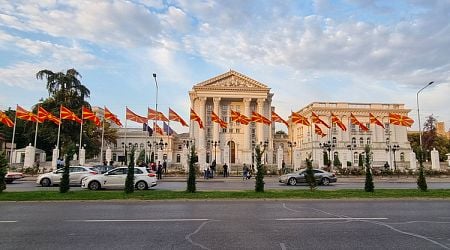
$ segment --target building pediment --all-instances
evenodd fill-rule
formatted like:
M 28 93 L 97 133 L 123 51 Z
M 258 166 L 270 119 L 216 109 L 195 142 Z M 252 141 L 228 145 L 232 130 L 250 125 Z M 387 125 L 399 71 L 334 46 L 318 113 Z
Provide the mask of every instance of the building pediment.
M 202 82 L 197 84 L 193 88 L 194 90 L 201 89 L 206 89 L 211 90 L 218 89 L 216 90 L 231 89 L 245 89 L 258 90 L 269 91 L 270 89 L 265 85 L 261 83 L 242 74 L 232 70 L 223 74 Z

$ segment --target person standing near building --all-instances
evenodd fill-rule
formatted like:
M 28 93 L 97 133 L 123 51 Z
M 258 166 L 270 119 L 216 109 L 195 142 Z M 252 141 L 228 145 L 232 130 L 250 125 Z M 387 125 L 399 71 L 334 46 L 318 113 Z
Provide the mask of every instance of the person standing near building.
M 211 171 L 211 178 L 214 178 L 214 174 L 216 170 L 216 160 L 212 160 L 214 161 L 212 162 L 210 167 Z
M 166 177 L 167 174 L 167 163 L 165 159 L 163 162 L 163 170 Z
M 162 179 L 162 166 L 160 162 L 161 161 L 158 161 L 157 172 L 157 179 Z
M 228 167 L 226 163 L 223 165 L 223 174 L 224 178 L 227 178 L 228 176 Z
M 243 167 L 243 180 L 246 180 L 247 178 L 248 173 L 249 169 L 244 162 Z

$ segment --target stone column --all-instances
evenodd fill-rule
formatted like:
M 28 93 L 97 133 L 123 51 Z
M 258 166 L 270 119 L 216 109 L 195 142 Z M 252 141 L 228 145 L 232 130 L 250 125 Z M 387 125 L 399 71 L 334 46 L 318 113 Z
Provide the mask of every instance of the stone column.
M 281 170 L 282 166 L 283 156 L 283 150 L 280 145 L 277 150 L 277 169 L 280 170 Z
M 79 164 L 83 166 L 84 164 L 85 166 L 85 150 L 83 146 L 80 150 L 79 155 Z
M 200 168 L 203 169 L 206 164 L 206 157 L 205 136 L 205 131 L 206 127 L 202 128 L 204 129 L 199 129 L 198 140 L 198 156 Z M 196 113 L 199 115 L 202 121 L 204 126 L 206 126 L 205 115 L 205 109 L 206 99 L 205 97 L 202 97 L 198 98 L 198 104 Z
M 417 166 L 416 158 L 416 154 L 412 151 L 410 153 L 410 169 L 412 170 L 416 170 Z
M 248 125 L 243 125 L 244 130 L 244 134 L 242 150 L 242 158 L 246 164 L 251 164 L 251 137 L 250 124 Z M 250 118 L 251 117 L 250 106 L 251 98 L 245 98 L 243 99 L 244 105 L 244 115 Z
M 54 171 L 57 167 L 57 160 L 59 157 L 59 151 L 56 147 L 54 150 L 53 148 L 52 157 L 52 161 L 51 166 Z
M 294 160 L 293 164 L 294 168 L 293 171 L 295 171 L 297 169 L 301 167 L 301 160 L 302 162 L 301 156 L 301 152 L 299 148 L 295 147 L 294 150 Z
M 432 170 L 440 170 L 439 156 L 439 152 L 434 148 L 433 149 L 431 152 L 431 158 L 432 166 Z
M 257 122 L 256 125 L 256 137 L 257 143 L 262 142 L 264 143 L 264 128 L 264 124 L 262 123 Z M 257 99 L 257 112 L 262 115 L 264 115 L 264 99 Z
M 188 158 L 189 149 L 187 145 L 183 145 L 182 149 L 181 160 L 180 158 L 182 166 L 186 173 L 188 173 L 189 169 L 189 165 Z
M 213 123 L 213 141 L 219 142 L 217 144 L 217 148 L 212 147 L 213 151 L 212 153 L 214 158 L 214 154 L 216 154 L 216 162 L 217 164 L 221 164 L 221 158 L 220 151 L 221 153 L 220 147 L 221 143 L 220 145 L 219 141 L 220 127 L 218 123 L 214 122 Z M 220 117 L 220 102 L 221 98 L 213 98 L 213 109 L 214 113 Z M 215 153 L 214 151 L 215 149 Z
M 228 166 L 228 170 L 230 174 L 231 171 L 230 153 L 229 155 L 230 148 L 229 145 L 225 145 L 223 155 L 223 160 L 224 164 L 227 164 Z
M 112 158 L 112 152 L 110 147 L 108 146 L 107 150 L 106 148 L 105 158 L 107 162 L 108 166 L 110 162 L 111 162 Z
M 35 161 L 35 149 L 32 145 L 31 147 L 31 142 L 25 149 L 25 156 L 24 163 L 24 167 L 33 167 L 33 165 Z

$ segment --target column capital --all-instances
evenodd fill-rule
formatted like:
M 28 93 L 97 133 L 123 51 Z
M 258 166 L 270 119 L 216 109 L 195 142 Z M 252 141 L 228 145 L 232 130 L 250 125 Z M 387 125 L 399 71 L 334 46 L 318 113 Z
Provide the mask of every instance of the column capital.
M 197 97 L 198 101 L 202 103 L 205 103 L 207 99 L 206 97 Z
M 250 103 L 252 99 L 253 98 L 243 98 L 243 101 L 246 106 L 249 105 L 250 105 Z
M 219 97 L 214 97 L 213 100 L 214 103 L 219 103 L 221 100 L 221 98 Z
M 257 104 L 260 105 L 264 104 L 265 100 L 266 99 L 260 98 L 258 99 L 257 100 Z

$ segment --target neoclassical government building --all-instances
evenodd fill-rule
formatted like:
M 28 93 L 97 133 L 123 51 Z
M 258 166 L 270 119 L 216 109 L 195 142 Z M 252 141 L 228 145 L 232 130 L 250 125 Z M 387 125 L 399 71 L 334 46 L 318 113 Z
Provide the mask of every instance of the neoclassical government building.
M 253 111 L 271 120 L 271 113 L 277 110 L 272 105 L 273 94 L 267 85 L 235 71 L 230 71 L 194 85 L 189 93 L 191 108 L 200 118 L 204 127 L 200 129 L 200 123 L 190 120 L 189 133 L 173 135 L 155 135 L 150 137 L 139 129 L 119 128 L 119 138 L 116 144 L 110 145 L 113 161 L 120 161 L 124 156 L 124 147 L 132 145 L 144 152 L 147 158 L 153 152 L 157 160 L 167 160 L 169 166 L 187 168 L 188 145 L 196 145 L 200 167 L 208 166 L 214 159 L 220 165 L 226 163 L 230 166 L 239 167 L 245 163 L 251 165 L 254 160 L 254 147 L 259 144 L 266 149 L 263 161 L 270 166 L 280 168 L 283 160 L 290 167 L 297 169 L 305 166 L 305 157 L 312 157 L 314 167 L 324 167 L 323 154 L 327 153 L 332 160 L 337 157 L 344 168 L 348 166 L 357 166 L 359 154 L 363 153 L 366 144 L 370 145 L 372 150 L 371 158 L 374 167 L 382 167 L 387 161 L 391 167 L 408 168 L 415 168 L 415 159 L 407 138 L 407 127 L 389 124 L 389 112 L 408 116 L 409 110 L 402 104 L 374 103 L 318 102 L 314 102 L 303 108 L 297 108 L 294 102 L 292 109 L 311 121 L 312 112 L 316 114 L 331 128 L 321 127 L 324 135 L 320 136 L 315 133 L 314 124 L 310 126 L 294 123 L 291 117 L 285 117 L 289 126 L 287 134 L 275 133 L 274 123 L 267 124 L 251 121 L 246 125 L 232 120 L 232 111 L 237 112 L 248 118 L 252 117 Z M 350 121 L 351 113 L 370 130 L 362 131 Z M 332 112 L 346 126 L 345 131 L 332 122 L 331 116 Z M 369 112 L 384 124 L 384 128 L 369 122 Z M 211 120 L 213 112 L 227 124 L 226 128 Z

